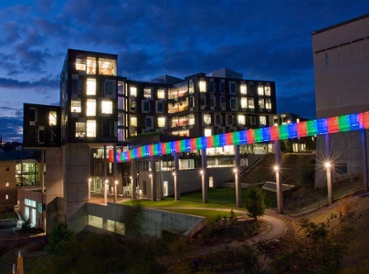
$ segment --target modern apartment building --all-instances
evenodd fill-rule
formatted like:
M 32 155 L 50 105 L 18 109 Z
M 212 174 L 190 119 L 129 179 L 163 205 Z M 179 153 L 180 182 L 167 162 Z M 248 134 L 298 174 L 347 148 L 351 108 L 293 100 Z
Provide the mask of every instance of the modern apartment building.
M 368 14 L 312 32 L 312 38 L 314 65 L 316 107 L 317 117 L 319 118 L 369 111 L 369 99 L 368 95 L 369 77 L 369 14 Z M 333 176 L 338 180 L 354 176 L 365 175 L 360 163 L 365 155 L 360 138 L 365 138 L 365 130 L 360 137 L 360 133 L 355 131 L 332 136 L 329 143 L 331 147 L 326 147 L 324 137 L 319 137 L 317 144 L 317 166 L 326 156 L 326 151 L 331 151 L 336 167 L 339 167 Z M 317 172 L 316 177 L 316 185 L 324 185 L 324 177 L 322 172 Z
M 118 149 L 125 150 L 134 146 L 155 142 L 173 140 L 188 137 L 208 136 L 247 129 L 273 125 L 276 108 L 276 98 L 275 83 L 270 81 L 252 80 L 243 79 L 242 75 L 228 69 L 221 69 L 208 74 L 200 73 L 181 79 L 166 75 L 150 81 L 134 81 L 118 75 L 118 55 L 69 49 L 60 76 L 60 106 L 49 106 L 30 104 L 24 104 L 24 146 L 28 148 L 40 148 L 46 152 L 46 172 L 42 184 L 46 189 L 46 218 L 56 221 L 72 221 L 89 198 L 89 192 L 113 194 L 116 186 L 119 195 L 135 196 L 134 189 L 139 190 L 140 197 L 150 198 L 150 177 L 152 170 L 156 171 L 159 197 L 173 194 L 173 185 L 171 172 L 174 164 L 172 155 L 167 155 L 155 160 L 143 159 L 138 161 L 134 168 L 128 163 L 117 164 L 108 161 L 108 151 Z M 208 166 L 215 168 L 209 174 L 210 186 L 216 186 L 220 182 L 233 177 L 231 168 L 234 164 L 234 155 L 233 146 L 207 150 Z M 180 155 L 180 168 L 186 174 L 181 183 L 182 191 L 196 190 L 201 187 L 193 176 L 198 176 L 201 160 L 200 150 Z M 273 151 L 273 144 L 258 144 L 241 147 L 241 165 L 246 166 L 250 158 L 246 153 L 265 153 Z M 136 182 L 131 180 L 134 171 Z M 52 221 L 48 226 L 47 231 L 53 225 Z

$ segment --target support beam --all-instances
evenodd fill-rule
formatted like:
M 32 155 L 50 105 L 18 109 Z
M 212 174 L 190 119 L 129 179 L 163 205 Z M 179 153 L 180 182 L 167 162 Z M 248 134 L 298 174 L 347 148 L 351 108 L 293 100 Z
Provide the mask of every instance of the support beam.
M 330 136 L 329 134 L 325 134 L 325 156 L 326 160 L 325 165 L 327 176 L 327 184 L 328 204 L 331 205 L 332 205 L 333 201 L 333 196 L 332 177 L 332 168 L 333 164 L 331 161 L 331 151 Z
M 178 153 L 174 153 L 174 170 L 173 174 L 174 184 L 174 192 L 175 200 L 180 200 L 180 185 L 178 176 L 179 174 L 179 155 Z
M 360 137 L 362 153 L 362 165 L 363 185 L 364 193 L 367 193 L 368 191 L 368 167 L 367 150 L 366 133 L 365 129 L 361 129 L 360 132 Z
M 151 169 L 150 179 L 151 181 L 151 199 L 152 201 L 156 201 L 157 200 L 157 196 L 156 194 L 157 190 L 156 181 L 156 172 L 155 157 L 153 156 L 150 157 Z
M 241 182 L 239 177 L 240 167 L 240 154 L 239 145 L 234 145 L 235 159 L 235 166 L 234 170 L 235 176 L 235 186 L 236 202 L 236 206 L 238 207 L 242 207 L 242 195 Z
M 203 203 L 207 203 L 208 201 L 208 188 L 207 169 L 207 161 L 206 148 L 202 148 L 201 153 L 201 162 L 202 168 L 201 172 L 202 190 L 202 201 Z
M 277 203 L 277 207 L 278 213 L 282 214 L 283 212 L 283 194 L 282 183 L 282 179 L 280 175 L 281 163 L 281 155 L 280 144 L 279 140 L 275 140 L 274 142 L 275 158 L 275 165 L 274 169 L 276 173 L 276 185 Z
M 131 173 L 130 180 L 130 190 L 132 198 L 132 199 L 136 199 L 136 190 L 137 172 L 137 160 L 131 160 L 130 175 Z

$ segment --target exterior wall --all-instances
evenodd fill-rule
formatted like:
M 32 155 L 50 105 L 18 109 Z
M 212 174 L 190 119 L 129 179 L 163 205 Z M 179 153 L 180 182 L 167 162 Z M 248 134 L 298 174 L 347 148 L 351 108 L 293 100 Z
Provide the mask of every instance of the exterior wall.
M 43 205 L 45 200 L 45 195 L 42 194 L 40 188 L 24 187 L 20 188 L 19 187 L 17 193 L 18 199 L 18 203 L 20 211 L 19 213 L 21 214 L 22 218 L 26 218 L 26 207 L 28 207 L 30 211 L 29 214 L 31 215 L 32 214 L 32 210 L 35 210 L 36 214 L 36 219 L 34 225 L 34 226 L 39 227 L 43 227 L 44 225 L 44 218 L 46 218 L 45 212 L 43 211 L 44 207 Z M 35 202 L 35 206 L 25 204 L 25 199 L 31 200 Z M 31 218 L 30 216 L 28 217 Z
M 0 161 L 0 212 L 6 212 L 13 211 L 14 206 L 17 204 L 17 195 L 16 176 L 15 178 L 16 170 L 16 161 Z
M 367 94 L 369 83 L 369 68 L 367 65 L 369 61 L 369 44 L 366 42 L 369 37 L 369 15 L 356 19 L 313 33 L 312 37 L 313 49 L 316 103 L 317 115 L 318 119 L 319 118 L 367 111 L 369 108 L 369 98 Z

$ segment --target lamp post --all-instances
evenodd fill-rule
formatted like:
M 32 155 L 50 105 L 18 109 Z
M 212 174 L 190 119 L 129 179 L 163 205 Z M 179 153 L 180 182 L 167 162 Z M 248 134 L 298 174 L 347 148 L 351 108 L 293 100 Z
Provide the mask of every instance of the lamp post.
M 234 168 L 233 171 L 235 178 L 235 184 L 236 200 L 236 205 L 237 207 L 241 207 L 242 206 L 241 203 L 242 205 L 241 196 L 241 189 L 239 181 L 239 177 L 238 170 L 237 168 Z
M 114 202 L 117 203 L 117 192 L 118 180 L 115 180 L 114 185 Z
M 90 177 L 88 180 L 88 200 L 92 199 L 91 198 L 91 184 L 92 180 Z
M 277 201 L 277 209 L 280 214 L 283 212 L 283 203 L 282 188 L 280 180 L 280 169 L 278 165 L 275 165 L 274 168 L 274 170 L 276 174 L 276 183 Z
M 174 182 L 174 194 L 176 202 L 178 200 L 179 200 L 178 190 L 177 179 L 176 172 L 172 172 L 172 174 Z
M 326 161 L 324 164 L 325 168 L 326 168 L 327 182 L 328 201 L 328 204 L 331 205 L 332 205 L 333 201 L 332 182 L 331 179 L 331 173 L 332 165 L 330 161 Z
M 204 170 L 201 169 L 199 173 L 200 173 L 201 177 L 202 191 L 202 199 L 203 203 L 207 203 L 208 202 L 207 199 L 207 185 L 205 183 L 205 175 Z
M 107 178 L 104 182 L 104 203 L 107 204 L 107 189 L 108 187 L 109 181 Z

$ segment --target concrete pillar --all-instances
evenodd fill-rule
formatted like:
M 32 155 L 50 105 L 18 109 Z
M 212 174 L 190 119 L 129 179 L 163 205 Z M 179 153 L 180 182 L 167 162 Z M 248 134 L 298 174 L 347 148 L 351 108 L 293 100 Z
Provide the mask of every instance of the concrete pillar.
M 234 171 L 235 175 L 235 184 L 236 202 L 236 206 L 238 207 L 242 207 L 242 191 L 240 178 L 239 174 L 240 170 L 240 154 L 239 145 L 234 145 L 235 157 L 235 167 Z
M 201 160 L 202 168 L 201 172 L 202 190 L 202 199 L 203 203 L 207 203 L 208 201 L 208 185 L 207 166 L 207 161 L 206 148 L 202 148 L 201 153 Z
M 282 214 L 283 212 L 283 194 L 282 183 L 282 179 L 280 175 L 281 163 L 281 155 L 280 144 L 279 140 L 275 140 L 274 142 L 275 158 L 275 165 L 274 169 L 276 173 L 276 185 L 277 203 L 277 207 L 278 213 Z
M 333 165 L 331 161 L 331 149 L 330 136 L 327 132 L 327 134 L 325 134 L 325 158 L 326 160 L 325 165 L 327 176 L 327 184 L 328 204 L 331 205 L 332 205 L 333 201 L 333 195 L 332 180 L 331 175 L 332 177 L 332 167 Z
M 180 191 L 179 174 L 179 155 L 178 153 L 174 153 L 174 170 L 173 174 L 174 184 L 174 192 L 175 200 L 180 200 Z
M 136 189 L 137 171 L 137 160 L 131 160 L 131 167 L 130 174 L 131 172 L 130 181 L 130 190 L 132 197 L 132 199 L 136 199 Z
M 156 179 L 156 172 L 155 157 L 152 156 L 150 159 L 151 167 L 151 172 L 150 176 L 151 182 L 151 199 L 152 201 L 156 201 L 157 199 L 156 190 L 157 192 Z
M 117 157 L 116 150 L 116 145 L 114 145 L 113 148 L 113 168 L 114 184 L 114 202 L 117 203 L 117 189 L 118 185 L 117 176 L 117 166 L 116 155 Z
M 360 132 L 360 137 L 362 153 L 362 170 L 363 179 L 364 193 L 367 193 L 368 191 L 368 167 L 367 150 L 366 133 L 365 129 L 361 129 Z
M 104 190 L 104 204 L 107 204 L 107 187 L 108 189 L 107 182 L 107 160 L 106 145 L 103 146 L 104 161 L 103 159 L 104 176 L 104 180 L 103 184 Z

